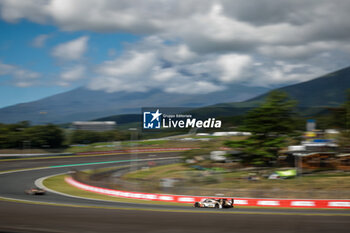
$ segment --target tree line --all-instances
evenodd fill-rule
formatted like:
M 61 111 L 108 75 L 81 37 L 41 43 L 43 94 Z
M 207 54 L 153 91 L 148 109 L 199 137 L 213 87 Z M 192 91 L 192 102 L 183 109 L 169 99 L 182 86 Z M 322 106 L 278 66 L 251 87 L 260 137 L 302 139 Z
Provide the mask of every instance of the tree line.
M 36 148 L 57 148 L 62 147 L 64 139 L 64 135 L 63 130 L 56 126 L 51 124 L 47 125 L 42 125 L 30 126 L 29 122 L 24 121 L 14 124 L 0 124 L 0 149 L 17 148 L 17 149 Z
M 76 130 L 69 136 L 69 140 L 70 144 L 89 144 L 91 143 L 100 142 L 117 141 L 130 140 L 130 133 L 121 131 L 115 130 L 100 132 L 92 131 L 80 130 Z
M 41 148 L 47 149 L 50 148 L 61 148 L 71 144 L 88 144 L 98 142 L 117 141 L 130 139 L 130 134 L 127 132 L 123 132 L 115 130 L 101 132 L 78 130 L 74 131 L 71 133 L 66 133 L 63 129 L 56 125 L 51 124 L 45 125 L 38 125 L 32 126 L 26 121 L 25 121 L 14 124 L 0 124 L 0 149 L 18 149 Z

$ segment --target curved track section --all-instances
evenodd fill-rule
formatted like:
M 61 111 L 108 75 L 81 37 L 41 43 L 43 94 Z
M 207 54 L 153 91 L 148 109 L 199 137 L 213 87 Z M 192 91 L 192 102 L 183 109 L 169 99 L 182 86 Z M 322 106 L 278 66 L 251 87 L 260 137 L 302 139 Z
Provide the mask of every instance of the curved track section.
M 1 171 L 12 169 L 28 169 L 26 170 L 14 171 L 0 174 L 0 195 L 2 199 L 0 203 L 0 220 L 0 230 L 11 232 L 80 232 L 84 229 L 91 232 L 133 232 L 140 230 L 144 232 L 207 232 L 236 232 L 250 232 L 258 226 L 264 226 L 271 230 L 271 226 L 279 232 L 295 232 L 297 226 L 299 225 L 318 232 L 332 227 L 333 232 L 341 232 L 348 229 L 350 220 L 349 211 L 343 210 L 338 210 L 274 209 L 237 208 L 232 210 L 201 209 L 195 210 L 191 207 L 154 205 L 147 204 L 122 203 L 82 199 L 65 196 L 54 193 L 42 196 L 29 196 L 24 193 L 25 189 L 32 186 L 37 179 L 51 175 L 66 172 L 73 168 L 85 169 L 103 167 L 107 165 L 102 162 L 114 161 L 119 164 L 128 164 L 129 155 L 119 155 L 95 156 L 72 158 L 17 160 L 0 162 Z M 176 153 L 159 154 L 151 157 L 174 157 Z M 139 159 L 149 159 L 151 154 L 140 154 Z M 74 227 L 69 228 L 61 222 L 73 223 Z M 294 218 L 293 223 L 287 222 Z M 118 226 L 118 231 L 112 226 Z M 249 225 L 242 225 L 242 221 Z

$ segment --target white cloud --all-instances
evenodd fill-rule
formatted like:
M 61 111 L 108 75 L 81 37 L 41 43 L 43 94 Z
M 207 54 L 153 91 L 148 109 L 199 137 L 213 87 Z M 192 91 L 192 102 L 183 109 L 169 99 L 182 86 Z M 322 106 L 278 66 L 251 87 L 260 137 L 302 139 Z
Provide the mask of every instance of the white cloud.
M 348 65 L 350 57 L 350 2 L 346 0 L 292 0 L 288 1 L 266 0 L 235 1 L 229 0 L 188 0 L 184 1 L 174 0 L 151 0 L 145 1 L 115 0 L 29 0 L 25 1 L 15 0 L 1 0 L 0 5 L 1 16 L 5 21 L 14 22 L 24 19 L 43 24 L 52 24 L 66 31 L 79 31 L 84 30 L 97 32 L 130 33 L 144 36 L 144 40 L 140 43 L 128 45 L 125 53 L 116 58 L 113 49 L 109 54 L 115 58 L 104 62 L 95 69 L 97 77 L 88 84 L 91 88 L 109 91 L 144 91 L 154 88 L 162 88 L 169 92 L 186 90 L 196 92 L 196 88 L 207 92 L 218 90 L 229 83 L 242 82 L 249 85 L 269 86 L 303 81 Z M 62 60 L 75 61 L 80 59 L 87 49 L 88 37 L 81 37 L 75 40 L 59 45 L 53 49 L 52 55 Z M 46 37 L 38 38 L 37 45 L 43 45 Z M 279 64 L 274 61 L 283 62 Z
M 336 50 L 336 49 L 341 47 L 341 45 L 337 42 L 332 41 L 322 42 L 316 41 L 318 42 L 307 43 L 309 44 L 295 45 L 280 45 L 276 46 L 270 45 L 262 46 L 257 50 L 262 54 L 271 57 L 275 58 L 288 59 L 292 58 L 293 59 L 303 59 L 308 58 L 326 51 Z
M 234 49 L 241 47 L 248 48 L 271 44 L 283 46 L 289 44 L 299 45 L 315 41 L 341 40 L 345 42 L 350 36 L 349 16 L 350 4 L 348 0 L 311 0 L 306 2 L 302 0 L 279 1 L 273 0 L 254 0 L 246 1 L 218 0 L 214 1 L 204 0 L 188 0 L 184 1 L 172 0 L 150 0 L 146 1 L 112 0 L 28 0 L 24 2 L 19 0 L 2 0 L 1 5 L 1 17 L 7 21 L 14 22 L 24 18 L 36 22 L 54 24 L 65 30 L 75 31 L 84 30 L 103 32 L 129 32 L 139 34 L 156 34 L 184 40 L 189 47 L 200 49 L 214 49 L 216 43 L 217 49 Z
M 267 87 L 272 85 L 280 84 L 278 85 L 284 84 L 288 84 L 307 81 L 325 74 L 327 72 L 324 68 L 310 65 L 306 64 L 296 63 L 287 63 L 282 61 L 278 61 L 274 63 L 276 64 L 266 67 L 267 66 L 258 66 L 254 72 L 260 76 L 256 77 L 252 77 L 250 81 L 251 85 L 263 86 Z
M 17 66 L 5 64 L 1 62 L 0 63 L 0 76 L 4 76 L 7 75 L 11 77 L 12 78 L 11 82 L 16 86 L 21 87 L 26 87 L 34 85 L 38 83 L 38 79 L 41 75 L 39 73 L 24 69 L 21 68 Z
M 190 50 L 187 45 L 183 44 L 180 44 L 176 46 L 164 46 L 164 45 L 161 47 L 162 51 L 162 56 L 167 60 L 174 63 L 186 63 L 191 61 L 198 56 L 197 55 L 197 54 Z
M 133 51 L 123 57 L 119 58 L 112 61 L 108 61 L 98 68 L 98 72 L 104 75 L 111 76 L 115 76 L 122 77 L 126 75 L 129 76 L 141 75 L 148 71 L 151 67 L 156 56 L 151 52 L 142 53 Z
M 105 62 L 96 69 L 96 73 L 100 76 L 94 79 L 93 79 L 89 86 L 91 89 L 100 90 L 104 90 L 108 92 L 122 91 L 137 92 L 147 91 L 151 86 L 148 79 L 153 68 L 156 63 L 156 55 L 151 52 L 143 52 L 131 51 L 126 54 L 114 60 L 108 61 Z
M 167 68 L 163 69 L 160 67 L 154 67 L 153 72 L 154 70 L 154 73 L 152 79 L 156 80 L 154 81 L 159 81 L 161 82 L 166 81 L 170 81 L 170 80 L 175 78 L 180 75 L 178 73 L 175 68 Z
M 212 92 L 219 91 L 225 89 L 225 87 L 216 85 L 213 83 L 205 81 L 199 81 L 197 82 L 188 82 L 182 83 L 180 82 L 176 84 L 178 85 L 174 85 L 165 88 L 165 91 L 170 93 L 191 94 L 204 94 Z
M 83 78 L 86 69 L 85 66 L 81 65 L 77 65 L 75 66 L 65 70 L 66 71 L 62 72 L 60 76 L 61 80 L 63 80 L 67 82 L 76 81 L 82 78 Z
M 60 44 L 53 49 L 52 51 L 52 55 L 63 60 L 79 60 L 87 50 L 88 42 L 89 37 L 85 36 L 83 36 L 68 42 Z
M 199 55 L 188 49 L 187 54 L 192 54 L 189 56 L 178 56 L 176 51 L 181 51 L 182 44 L 166 44 L 160 39 L 153 36 L 150 38 L 146 38 L 142 41 L 129 47 L 129 50 L 119 57 L 115 59 L 104 62 L 95 69 L 96 77 L 91 80 L 87 87 L 96 90 L 104 90 L 108 92 L 124 91 L 131 92 L 143 92 L 155 89 L 160 89 L 170 93 L 208 93 L 223 90 L 229 84 L 237 83 L 256 86 L 262 86 L 266 87 L 305 81 L 323 74 L 327 72 L 326 70 L 313 65 L 282 60 L 273 61 L 273 60 L 258 59 L 246 54 L 236 53 Z
M 28 71 L 29 70 L 18 69 L 16 68 L 12 73 L 13 76 L 19 79 L 35 79 L 40 77 L 40 74 L 36 72 Z
M 246 55 L 229 54 L 227 55 L 223 55 L 218 58 L 218 65 L 222 71 L 222 75 L 218 78 L 222 81 L 225 82 L 231 82 L 238 79 L 242 79 L 243 74 L 242 73 L 243 69 L 250 65 L 251 65 L 252 61 L 251 57 Z
M 29 87 L 35 85 L 35 83 L 27 81 L 19 80 L 14 83 L 16 85 L 14 86 L 21 87 Z
M 41 35 L 40 35 L 35 38 L 34 39 L 32 43 L 33 46 L 36 47 L 43 47 L 45 45 L 46 41 L 50 36 L 51 35 L 43 34 Z
M 11 65 L 5 64 L 0 62 L 0 75 L 5 75 L 9 74 L 15 70 L 15 67 Z
M 195 53 L 191 51 L 185 46 L 180 44 L 166 45 L 155 37 L 151 37 L 144 40 L 130 49 L 126 53 L 114 60 L 106 61 L 95 69 L 98 77 L 93 79 L 88 85 L 91 89 L 100 90 L 104 90 L 108 92 L 122 91 L 137 92 L 142 92 L 157 88 L 162 89 L 166 92 L 177 93 L 208 93 L 224 89 L 224 83 L 232 83 L 244 77 L 241 75 L 248 65 L 251 60 L 250 56 L 235 54 L 221 55 L 199 56 Z
M 4 0 L 0 2 L 2 6 L 1 10 L 1 14 L 2 18 L 10 22 L 16 22 L 21 19 L 23 18 L 27 18 L 34 22 L 44 23 L 48 18 L 48 16 L 46 12 L 46 1 L 44 0 L 29 0 L 25 1 L 17 0 Z

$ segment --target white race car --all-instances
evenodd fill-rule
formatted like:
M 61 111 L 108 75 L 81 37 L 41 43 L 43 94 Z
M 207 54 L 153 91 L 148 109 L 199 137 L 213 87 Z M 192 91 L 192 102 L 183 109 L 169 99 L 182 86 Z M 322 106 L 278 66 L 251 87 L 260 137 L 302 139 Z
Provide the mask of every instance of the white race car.
M 199 202 L 195 202 L 194 205 L 194 207 L 199 208 L 233 208 L 234 206 L 234 199 L 229 200 L 225 198 L 223 199 L 204 199 Z
M 47 192 L 46 191 L 40 188 L 35 187 L 25 190 L 25 193 L 29 195 L 43 195 Z

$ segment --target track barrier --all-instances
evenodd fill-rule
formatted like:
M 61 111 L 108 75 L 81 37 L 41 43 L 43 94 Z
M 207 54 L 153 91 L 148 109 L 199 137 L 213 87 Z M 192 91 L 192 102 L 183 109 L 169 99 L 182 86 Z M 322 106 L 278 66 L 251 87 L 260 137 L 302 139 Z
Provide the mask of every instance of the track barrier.
M 234 198 L 234 205 L 239 206 L 271 207 L 305 208 L 341 208 L 350 209 L 350 200 L 343 200 L 315 199 L 278 199 L 256 198 Z M 69 184 L 75 187 L 83 190 L 106 195 L 125 198 L 154 201 L 159 201 L 181 203 L 193 203 L 208 198 L 213 198 L 215 199 L 224 197 L 216 197 L 194 196 L 176 195 L 164 194 L 144 193 L 124 191 L 104 188 L 88 185 L 75 180 L 71 176 L 65 177 L 65 181 Z M 226 197 L 230 199 L 233 197 Z

